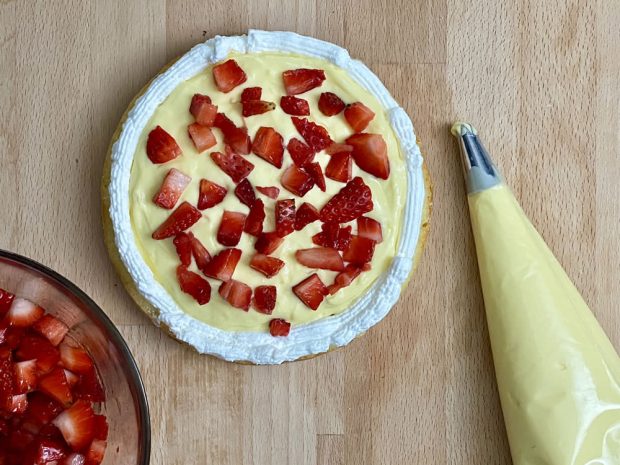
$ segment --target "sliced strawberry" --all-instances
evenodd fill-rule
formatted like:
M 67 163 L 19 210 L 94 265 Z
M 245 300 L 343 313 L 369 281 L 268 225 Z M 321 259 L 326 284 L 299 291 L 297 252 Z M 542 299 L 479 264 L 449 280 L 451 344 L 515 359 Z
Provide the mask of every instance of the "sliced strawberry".
M 0 288 L 0 318 L 4 317 L 4 316 L 8 311 L 15 297 L 12 293 Z
M 261 186 L 257 186 L 256 189 L 257 190 L 262 194 L 272 199 L 277 199 L 277 198 L 279 194 L 280 190 L 278 187 L 272 186 L 263 187 Z
M 315 152 L 319 152 L 329 146 L 333 142 L 325 128 L 310 121 L 304 118 L 291 117 L 293 123 L 297 130 L 307 143 Z
M 278 168 L 281 168 L 283 159 L 283 141 L 282 136 L 271 127 L 260 127 L 255 135 L 252 147 L 252 152 Z
M 175 168 L 172 168 L 165 177 L 159 190 L 153 199 L 153 202 L 159 206 L 166 209 L 172 209 L 180 198 L 183 192 L 191 180 L 191 178 Z
M 321 86 L 325 78 L 325 74 L 323 70 L 317 69 L 308 69 L 300 68 L 302 69 L 288 70 L 283 72 L 282 75 L 283 81 L 287 95 L 295 95 L 303 93 L 317 87 Z
M 109 426 L 106 417 L 103 415 L 94 415 L 94 438 L 101 440 L 107 440 L 109 430 Z
M 274 252 L 280 245 L 283 241 L 283 238 L 278 235 L 276 231 L 266 233 L 264 232 L 260 234 L 256 241 L 254 246 L 256 251 L 262 254 L 268 255 Z
M 11 396 L 8 400 L 5 405 L 5 410 L 9 413 L 18 414 L 22 414 L 27 410 L 28 404 L 28 399 L 27 394 L 18 394 Z
M 284 96 L 281 98 L 280 105 L 284 112 L 290 115 L 299 116 L 308 116 L 310 113 L 309 105 L 307 101 L 303 99 L 292 96 Z
M 352 154 L 355 161 L 359 168 L 382 179 L 387 179 L 390 173 L 390 169 L 386 143 L 382 136 L 378 134 L 369 134 L 364 133 L 360 134 L 355 134 L 349 137 L 346 142 L 353 147 Z
M 62 366 L 76 373 L 83 374 L 92 371 L 94 367 L 93 361 L 88 353 L 82 348 L 71 346 L 66 342 L 62 342 L 59 347 L 60 353 L 60 361 L 62 362 Z
M 328 286 L 329 291 L 331 295 L 335 294 L 342 288 L 350 285 L 352 281 L 360 275 L 362 271 L 357 265 L 348 264 L 342 272 L 337 275 L 332 285 Z
M 38 388 L 40 391 L 54 399 L 66 407 L 70 405 L 73 399 L 66 376 L 62 368 L 55 368 L 54 370 L 39 379 Z
M 232 148 L 235 152 L 246 155 L 250 153 L 251 140 L 245 127 L 237 127 L 227 116 L 222 113 L 218 113 L 214 121 L 214 126 L 218 128 L 222 131 L 224 138 L 224 142 Z
M 88 401 L 78 400 L 74 405 L 60 414 L 53 420 L 53 424 L 58 427 L 67 443 L 76 451 L 81 451 L 86 449 L 91 442 L 94 436 L 94 413 Z
M 336 143 L 334 142 L 325 149 L 325 152 L 330 155 L 333 155 L 337 153 L 344 152 L 350 152 L 354 149 L 353 148 L 352 146 L 348 144 Z
M 225 173 L 236 183 L 238 183 L 249 175 L 254 168 L 254 165 L 246 160 L 241 156 L 233 152 L 223 154 L 219 152 L 211 152 L 211 157 L 221 170 Z
M 260 100 L 262 95 L 262 88 L 260 87 L 248 87 L 243 90 L 241 96 L 241 103 L 244 103 L 250 101 Z
M 311 176 L 306 172 L 297 167 L 294 163 L 285 170 L 280 179 L 282 186 L 290 192 L 298 196 L 302 197 L 314 186 L 314 182 Z
M 305 164 L 304 169 L 312 178 L 314 182 L 319 188 L 321 191 L 325 192 L 326 188 L 325 178 L 324 177 L 323 172 L 318 162 L 313 163 Z
M 86 458 L 84 455 L 77 453 L 70 453 L 60 465 L 85 465 L 86 463 Z
M 359 265 L 370 262 L 374 253 L 375 241 L 367 238 L 353 235 L 349 245 L 343 254 L 343 259 L 348 262 Z
M 353 130 L 357 133 L 363 131 L 374 117 L 375 113 L 366 106 L 360 102 L 356 102 L 346 106 L 344 113 L 344 117 Z
M 191 233 L 188 233 L 191 243 L 191 252 L 197 267 L 201 270 L 210 262 L 212 258 L 209 252 L 199 239 L 197 238 Z
M 277 200 L 275 208 L 275 216 L 276 232 L 280 237 L 284 237 L 294 231 L 295 217 L 295 203 L 294 199 L 287 199 L 285 200 Z
M 226 93 L 230 91 L 247 80 L 246 74 L 234 59 L 230 59 L 225 62 L 217 65 L 213 67 L 213 75 L 217 88 L 222 92 Z
M 212 104 L 210 97 L 199 94 L 195 94 L 192 99 L 189 111 L 194 117 L 197 123 L 204 126 L 213 126 L 214 121 L 217 113 L 218 107 Z
M 185 201 L 178 206 L 172 213 L 152 234 L 153 239 L 160 240 L 175 236 L 180 232 L 184 231 L 189 228 L 199 220 L 202 216 L 199 210 L 187 202 Z
M 275 286 L 271 285 L 263 285 L 255 288 L 254 292 L 253 305 L 256 310 L 261 313 L 267 314 L 271 314 L 274 310 L 277 298 L 277 290 Z
M 10 326 L 9 320 L 5 319 L 0 321 L 0 344 L 2 344 L 8 349 L 14 350 L 20 343 L 23 336 L 25 332 L 25 328 Z
M 55 418 L 63 409 L 62 405 L 50 397 L 40 392 L 35 392 L 29 395 L 29 405 L 24 417 L 25 421 L 32 423 L 39 427 L 47 424 Z
M 383 241 L 381 224 L 377 221 L 371 218 L 367 217 L 358 217 L 357 220 L 357 236 L 364 237 L 372 240 L 377 243 L 381 243 Z
M 37 367 L 40 373 L 46 373 L 56 366 L 60 358 L 58 349 L 51 344 L 47 339 L 36 335 L 25 335 L 20 342 L 16 353 L 17 359 L 22 361 L 36 359 Z
M 275 337 L 281 336 L 284 337 L 289 335 L 290 331 L 291 324 L 283 319 L 272 319 L 269 323 L 270 334 Z
M 307 306 L 312 310 L 316 310 L 328 293 L 328 290 L 316 273 L 315 273 L 310 276 L 293 287 L 293 291 L 298 298 Z
M 63 340 L 69 329 L 64 323 L 49 314 L 46 314 L 34 324 L 33 329 L 37 332 L 45 337 L 56 347 Z
M 210 301 L 211 293 L 211 287 L 209 282 L 196 273 L 189 270 L 184 265 L 179 265 L 177 268 L 177 277 L 181 290 L 194 298 L 199 305 L 204 305 Z
M 227 189 L 217 184 L 205 179 L 200 179 L 199 196 L 197 206 L 199 210 L 210 208 L 222 202 L 227 193 Z
M 226 281 L 230 280 L 241 257 L 242 253 L 239 249 L 232 248 L 223 250 L 212 258 L 205 268 L 201 270 L 205 275 L 222 281 Z
M 264 204 L 262 200 L 256 199 L 250 208 L 250 210 L 246 219 L 243 231 L 254 236 L 258 236 L 262 233 L 265 216 Z
M 86 463 L 89 465 L 99 465 L 103 460 L 107 444 L 106 440 L 95 439 L 91 444 L 88 449 L 86 453 Z
M 350 181 L 352 176 L 352 158 L 350 152 L 341 152 L 333 155 L 326 167 L 325 174 L 328 178 L 341 182 L 346 183 Z
M 250 101 L 242 102 L 242 116 L 247 117 L 266 113 L 275 109 L 275 103 L 259 100 L 252 100 Z
M 14 299 L 6 317 L 11 326 L 14 326 L 20 328 L 31 326 L 39 320 L 43 316 L 45 312 L 42 308 L 28 300 L 23 298 L 18 297 Z
M 361 177 L 356 177 L 341 189 L 338 193 L 333 196 L 321 210 L 321 221 L 326 222 L 330 222 L 345 223 L 353 220 L 367 213 L 373 209 L 372 194 L 370 189 L 364 182 Z
M 305 266 L 310 268 L 330 270 L 333 271 L 340 271 L 344 270 L 344 263 L 338 251 L 332 248 L 316 247 L 317 248 L 304 249 L 296 251 L 295 256 L 298 262 Z
M 246 206 L 251 207 L 256 199 L 255 193 L 253 188 L 250 182 L 246 178 L 241 181 L 235 188 L 234 192 L 238 199 Z
M 187 232 L 181 232 L 176 235 L 173 241 L 173 244 L 179 257 L 181 264 L 187 267 L 191 264 L 192 250 L 191 243 L 191 239 Z
M 80 379 L 78 375 L 64 368 L 64 372 L 67 379 L 68 385 L 69 383 L 70 388 L 72 388 L 78 383 Z
M 341 112 L 345 108 L 345 104 L 342 99 L 335 94 L 331 92 L 325 92 L 320 95 L 318 103 L 319 110 L 326 116 L 333 116 Z
M 229 246 L 234 246 L 238 244 L 242 234 L 246 218 L 246 215 L 238 212 L 224 211 L 222 217 L 217 234 L 217 239 L 222 245 Z
M 299 231 L 303 229 L 307 225 L 319 219 L 319 211 L 315 207 L 305 201 L 297 210 L 295 220 L 295 230 Z
M 32 391 L 37 387 L 37 378 L 38 380 L 36 359 L 25 361 L 14 363 L 14 385 L 15 387 L 14 392 L 17 394 L 24 394 Z
M 216 137 L 210 127 L 202 125 L 197 123 L 193 123 L 188 126 L 188 133 L 198 152 L 203 152 L 216 145 L 217 143 Z
M 330 247 L 343 252 L 349 245 L 352 236 L 351 232 L 353 227 L 349 226 L 341 228 L 338 223 L 328 222 L 321 225 L 322 231 L 312 237 L 313 243 L 325 247 Z
M 174 138 L 160 126 L 158 126 L 150 132 L 148 136 L 146 148 L 148 158 L 154 163 L 157 164 L 165 163 L 179 156 L 182 152 Z
M 77 399 L 87 400 L 91 402 L 105 402 L 105 393 L 98 377 L 95 369 L 91 369 L 91 370 L 81 375 L 79 381 L 74 389 L 74 394 Z
M 280 259 L 259 253 L 256 253 L 252 258 L 250 262 L 250 267 L 258 271 L 264 275 L 269 278 L 275 276 L 280 270 L 284 266 L 284 262 Z
M 62 443 L 48 438 L 42 438 L 37 441 L 36 448 L 34 451 L 34 456 L 35 460 L 34 463 L 39 464 L 45 464 L 63 459 L 66 455 L 65 448 Z
M 289 152 L 294 163 L 300 168 L 313 161 L 315 153 L 309 146 L 300 140 L 296 138 L 292 138 L 287 145 L 287 149 Z
M 245 311 L 249 310 L 252 294 L 252 289 L 247 285 L 241 282 L 231 279 L 231 280 L 224 282 L 220 285 L 219 292 L 220 296 L 225 299 L 228 303 L 234 307 L 239 308 Z

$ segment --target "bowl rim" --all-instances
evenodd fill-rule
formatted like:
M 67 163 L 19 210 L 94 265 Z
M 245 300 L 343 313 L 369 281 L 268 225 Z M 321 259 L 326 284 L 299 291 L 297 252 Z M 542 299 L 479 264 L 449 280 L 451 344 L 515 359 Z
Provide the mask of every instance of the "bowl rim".
M 34 260 L 10 251 L 0 248 L 0 257 L 21 264 L 51 279 L 69 292 L 92 310 L 108 332 L 114 344 L 127 362 L 129 377 L 136 391 L 139 414 L 139 427 L 143 434 L 141 447 L 142 455 L 139 459 L 139 465 L 149 465 L 151 450 L 151 426 L 149 406 L 143 381 L 137 364 L 125 340 L 115 325 L 103 310 L 88 295 L 72 282 L 52 269 Z

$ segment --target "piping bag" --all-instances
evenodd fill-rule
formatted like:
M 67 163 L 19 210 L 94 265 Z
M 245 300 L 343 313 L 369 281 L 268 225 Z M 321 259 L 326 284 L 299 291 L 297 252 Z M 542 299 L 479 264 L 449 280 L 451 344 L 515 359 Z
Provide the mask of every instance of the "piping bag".
M 473 233 L 475 241 L 498 388 L 514 465 L 620 465 L 620 358 L 580 294 L 542 238 L 525 215 L 510 189 L 506 186 L 472 126 L 466 123 L 455 123 L 451 131 L 459 142 Z

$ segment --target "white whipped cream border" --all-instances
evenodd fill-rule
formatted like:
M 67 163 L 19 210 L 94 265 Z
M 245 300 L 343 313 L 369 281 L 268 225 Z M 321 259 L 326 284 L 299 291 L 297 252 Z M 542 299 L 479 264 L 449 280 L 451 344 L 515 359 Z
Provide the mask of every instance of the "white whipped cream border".
M 198 352 L 213 355 L 229 361 L 247 361 L 258 364 L 276 364 L 327 351 L 331 346 L 343 346 L 383 319 L 398 299 L 403 285 L 411 271 L 421 226 L 425 194 L 422 160 L 411 120 L 395 101 L 376 75 L 361 62 L 350 58 L 347 50 L 330 43 L 289 32 L 274 32 L 250 30 L 246 36 L 217 36 L 194 47 L 155 79 L 129 112 L 119 137 L 112 147 L 111 181 L 109 187 L 111 216 L 116 244 L 123 262 L 138 290 L 152 305 L 159 309 L 159 321 L 167 325 L 177 338 L 193 346 Z M 129 185 L 132 163 L 140 135 L 156 109 L 178 85 L 202 71 L 209 65 L 226 57 L 231 51 L 244 52 L 278 51 L 307 55 L 327 60 L 343 68 L 385 106 L 406 158 L 408 185 L 406 205 L 403 215 L 402 235 L 396 256 L 387 272 L 374 283 L 366 294 L 343 313 L 293 328 L 287 338 L 276 338 L 267 333 L 231 332 L 215 328 L 184 313 L 153 275 L 136 246 L 129 211 Z

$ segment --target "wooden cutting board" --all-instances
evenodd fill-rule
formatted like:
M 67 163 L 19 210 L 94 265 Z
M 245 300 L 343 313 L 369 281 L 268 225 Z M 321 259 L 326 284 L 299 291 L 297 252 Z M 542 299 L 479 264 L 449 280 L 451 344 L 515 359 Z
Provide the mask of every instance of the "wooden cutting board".
M 612 1 L 549 2 L 365 0 L 166 1 L 162 0 L 57 1 L 1 0 L 0 13 L 0 247 L 32 257 L 66 275 L 95 299 L 119 326 L 137 358 L 144 377 L 152 411 L 154 464 L 475 464 L 507 464 L 511 463 L 497 396 L 457 149 L 447 129 L 456 117 L 474 122 L 523 206 L 592 307 L 616 346 L 620 347 L 618 235 L 620 231 L 620 86 L 620 3 Z M 411 115 L 433 177 L 435 198 L 431 235 L 420 267 L 389 318 L 344 349 L 309 361 L 277 367 L 240 366 L 197 355 L 167 338 L 144 318 L 121 287 L 104 250 L 100 223 L 99 184 L 108 142 L 121 115 L 135 93 L 167 62 L 214 34 L 239 34 L 251 27 L 302 32 L 340 44 L 371 67 Z

